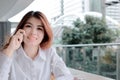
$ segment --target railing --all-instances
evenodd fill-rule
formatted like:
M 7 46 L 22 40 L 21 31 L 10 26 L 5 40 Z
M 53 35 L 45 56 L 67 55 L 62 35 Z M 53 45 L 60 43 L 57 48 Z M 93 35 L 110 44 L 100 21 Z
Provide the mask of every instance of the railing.
M 97 74 L 108 77 L 118 80 L 120 80 L 120 76 L 119 78 L 120 72 L 120 43 L 106 43 L 104 44 L 85 44 L 69 45 L 54 45 L 56 48 L 57 52 L 63 59 L 67 65 L 69 67 L 80 70 L 92 73 Z

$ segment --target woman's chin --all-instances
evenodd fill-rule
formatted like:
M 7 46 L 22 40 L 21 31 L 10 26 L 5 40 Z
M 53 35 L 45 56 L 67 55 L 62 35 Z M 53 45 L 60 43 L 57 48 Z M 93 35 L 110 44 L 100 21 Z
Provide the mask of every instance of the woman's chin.
M 36 46 L 40 44 L 35 44 L 35 42 L 28 42 L 30 43 L 26 43 L 26 45 L 31 46 Z
M 24 41 L 25 45 L 32 46 L 38 46 L 40 44 L 35 41 L 27 40 L 28 41 Z

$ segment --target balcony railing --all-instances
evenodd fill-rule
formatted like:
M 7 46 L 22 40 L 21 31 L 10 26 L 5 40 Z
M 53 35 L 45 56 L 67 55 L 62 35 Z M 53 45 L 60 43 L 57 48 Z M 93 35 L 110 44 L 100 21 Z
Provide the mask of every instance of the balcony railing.
M 68 67 L 82 71 L 85 71 L 86 72 L 95 74 L 107 77 L 118 80 L 120 80 L 120 76 L 119 78 L 120 72 L 120 66 L 119 68 L 120 64 L 120 43 L 106 43 L 104 44 L 85 44 L 69 45 L 54 45 L 56 48 L 57 52 L 63 59 L 67 65 Z

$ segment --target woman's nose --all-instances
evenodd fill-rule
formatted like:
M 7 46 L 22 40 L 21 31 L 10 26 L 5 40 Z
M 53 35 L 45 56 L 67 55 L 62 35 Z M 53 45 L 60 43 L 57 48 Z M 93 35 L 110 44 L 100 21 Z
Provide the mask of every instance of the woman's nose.
M 33 35 L 37 34 L 37 30 L 36 29 L 32 29 L 31 32 L 31 34 L 35 34 Z

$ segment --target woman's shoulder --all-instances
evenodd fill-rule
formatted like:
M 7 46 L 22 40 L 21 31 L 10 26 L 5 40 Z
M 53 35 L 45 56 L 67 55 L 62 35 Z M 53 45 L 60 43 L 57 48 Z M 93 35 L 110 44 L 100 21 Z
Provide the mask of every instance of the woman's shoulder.
M 46 56 L 50 56 L 48 57 L 52 56 L 51 57 L 55 55 L 56 53 L 56 48 L 52 46 L 53 47 L 51 47 L 47 49 L 42 50 L 42 52 L 44 52 Z
M 52 47 L 42 50 L 48 53 L 51 53 L 52 51 L 52 53 L 55 52 L 56 52 L 56 48 L 52 46 Z

